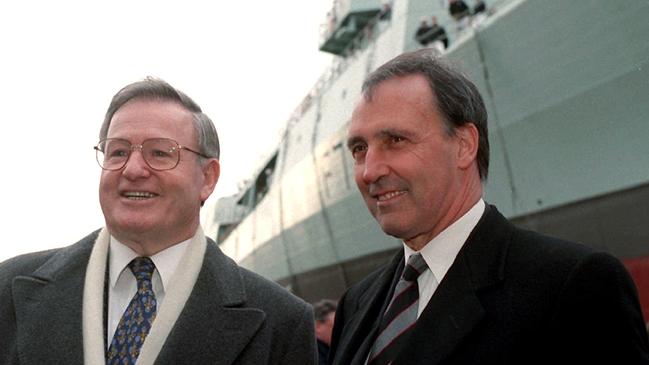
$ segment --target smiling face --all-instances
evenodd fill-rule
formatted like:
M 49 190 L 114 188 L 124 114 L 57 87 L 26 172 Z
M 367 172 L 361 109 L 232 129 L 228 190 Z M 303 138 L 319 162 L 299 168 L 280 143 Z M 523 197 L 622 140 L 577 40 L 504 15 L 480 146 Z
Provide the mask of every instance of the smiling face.
M 450 135 L 439 112 L 433 106 L 433 95 L 426 79 L 420 75 L 408 75 L 383 81 L 373 91 L 371 101 L 363 98 L 354 111 L 348 135 L 348 146 L 355 160 L 354 171 L 356 183 L 370 211 L 386 233 L 404 240 L 408 245 L 417 250 L 460 217 L 480 198 L 481 190 L 475 159 L 477 148 L 477 131 L 472 123 L 459 127 Z
M 116 171 L 102 170 L 99 189 L 100 201 L 107 228 L 113 236 L 139 253 L 154 253 L 193 236 L 199 224 L 199 213 L 201 202 L 207 199 L 213 190 L 218 178 L 219 169 L 217 159 L 212 159 L 202 165 L 195 154 L 185 151 L 181 151 L 179 164 L 173 169 L 164 171 L 153 170 L 145 162 L 140 151 L 134 150 L 124 168 Z M 122 138 L 133 144 L 140 144 L 145 140 L 153 138 L 170 138 L 194 150 L 198 150 L 196 133 L 193 125 L 192 114 L 176 102 L 144 99 L 136 99 L 128 102 L 117 111 L 112 118 L 107 138 Z

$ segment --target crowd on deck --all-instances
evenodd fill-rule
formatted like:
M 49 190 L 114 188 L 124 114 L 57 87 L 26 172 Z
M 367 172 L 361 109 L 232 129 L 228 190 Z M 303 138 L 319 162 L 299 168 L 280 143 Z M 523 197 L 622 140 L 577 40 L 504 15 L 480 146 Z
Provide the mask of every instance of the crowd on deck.
M 420 24 L 415 34 L 415 38 L 418 43 L 425 47 L 434 47 L 441 51 L 448 48 L 449 40 L 445 27 L 439 24 L 436 16 L 431 17 L 423 17 Z M 486 13 L 487 8 L 484 0 L 476 0 L 472 9 L 464 0 L 449 0 L 448 5 L 448 11 L 451 18 L 455 21 L 455 25 L 458 31 L 462 30 L 472 23 L 474 19 L 477 19 L 479 15 Z

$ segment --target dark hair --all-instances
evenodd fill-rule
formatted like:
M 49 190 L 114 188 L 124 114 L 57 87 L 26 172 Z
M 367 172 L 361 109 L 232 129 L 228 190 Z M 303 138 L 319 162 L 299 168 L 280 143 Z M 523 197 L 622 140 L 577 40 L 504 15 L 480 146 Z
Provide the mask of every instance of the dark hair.
M 434 110 L 438 111 L 444 119 L 449 135 L 453 135 L 456 128 L 470 122 L 475 125 L 479 134 L 479 140 L 477 156 L 478 169 L 481 180 L 486 180 L 488 174 L 489 160 L 489 143 L 488 139 L 487 112 L 482 98 L 477 88 L 469 78 L 433 53 L 432 49 L 422 49 L 417 51 L 402 54 L 384 64 L 367 76 L 362 87 L 362 93 L 367 100 L 371 101 L 373 91 L 382 82 L 392 78 L 416 74 L 425 76 L 435 97 L 432 101 Z
M 325 321 L 327 316 L 332 312 L 335 312 L 337 308 L 336 302 L 332 300 L 328 299 L 324 299 L 320 301 L 313 304 L 314 317 L 316 321 Z
M 131 100 L 140 98 L 156 100 L 173 101 L 180 104 L 192 113 L 193 121 L 197 136 L 199 152 L 207 156 L 219 159 L 220 149 L 218 135 L 213 123 L 209 117 L 203 113 L 199 105 L 181 91 L 176 89 L 163 80 L 151 77 L 148 77 L 143 80 L 127 85 L 114 95 L 106 113 L 100 132 L 99 139 L 106 139 L 113 115 L 125 104 Z

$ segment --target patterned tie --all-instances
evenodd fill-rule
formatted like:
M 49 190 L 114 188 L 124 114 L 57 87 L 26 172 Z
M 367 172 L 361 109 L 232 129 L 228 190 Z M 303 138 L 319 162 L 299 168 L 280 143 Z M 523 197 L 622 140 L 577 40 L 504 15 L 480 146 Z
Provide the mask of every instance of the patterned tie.
M 115 365 L 120 364 L 135 364 L 138 357 L 142 345 L 147 335 L 156 316 L 156 309 L 157 305 L 155 296 L 152 288 L 152 284 L 151 280 L 155 266 L 149 257 L 137 257 L 130 262 L 128 266 L 135 276 L 137 281 L 137 291 L 120 320 L 106 355 L 106 364 Z
M 392 299 L 381 321 L 379 329 L 379 334 L 374 343 L 367 362 L 368 365 L 390 364 L 395 359 L 403 345 L 407 341 L 408 335 L 414 326 L 417 320 L 419 293 L 417 278 L 428 268 L 426 263 L 421 254 L 417 253 L 410 256 L 400 279 L 395 288 Z

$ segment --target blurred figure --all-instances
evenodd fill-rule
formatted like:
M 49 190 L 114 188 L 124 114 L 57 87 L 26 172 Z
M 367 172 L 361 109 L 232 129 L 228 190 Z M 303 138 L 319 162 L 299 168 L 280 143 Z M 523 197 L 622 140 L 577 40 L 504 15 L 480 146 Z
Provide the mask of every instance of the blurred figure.
M 433 43 L 434 47 L 441 51 L 448 48 L 448 37 L 445 28 L 439 25 L 435 16 L 432 16 L 431 21 L 432 21 L 431 28 L 429 32 L 429 43 Z
M 386 1 L 382 3 L 382 7 L 380 12 L 379 15 L 379 19 L 382 20 L 391 20 L 392 6 L 391 2 L 387 1 Z
M 317 340 L 319 365 L 326 365 L 331 341 L 332 330 L 333 328 L 337 306 L 335 301 L 327 299 L 323 299 L 313 305 L 315 321 L 315 333 Z
M 463 18 L 469 15 L 469 8 L 466 3 L 462 0 L 451 0 L 449 4 L 449 12 L 451 16 L 454 20 L 459 21 Z
M 429 26 L 425 18 L 422 17 L 421 24 L 416 33 L 416 39 L 422 46 L 426 47 L 430 46 L 436 49 L 441 52 L 448 47 L 448 37 L 445 29 L 437 23 L 437 18 L 434 16 L 432 16 L 431 21 L 431 25 Z
M 482 0 L 477 0 L 474 6 L 473 11 L 473 15 L 486 12 L 486 5 L 484 1 Z
M 487 17 L 488 14 L 485 2 L 482 0 L 477 0 L 474 6 L 472 13 L 471 22 L 471 26 L 476 27 L 480 25 Z
M 457 31 L 461 31 L 468 26 L 469 22 L 469 18 L 470 12 L 468 5 L 462 0 L 451 0 L 449 4 L 449 14 L 456 22 Z
M 432 28 L 428 25 L 427 18 L 422 16 L 421 20 L 420 25 L 417 29 L 415 36 L 415 38 L 418 42 L 420 44 L 425 47 L 428 43 L 427 36 L 429 32 Z

